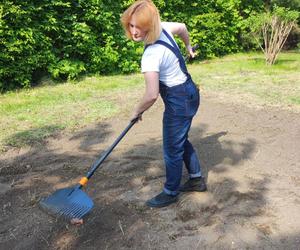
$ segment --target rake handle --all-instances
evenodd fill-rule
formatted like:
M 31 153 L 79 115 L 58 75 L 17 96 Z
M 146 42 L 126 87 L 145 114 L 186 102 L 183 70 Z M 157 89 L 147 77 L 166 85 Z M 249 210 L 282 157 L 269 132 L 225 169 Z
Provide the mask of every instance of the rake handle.
M 79 188 L 83 188 L 81 187 L 84 186 L 93 175 L 103 162 L 113 150 L 121 140 L 127 133 L 136 122 L 138 121 L 139 117 L 136 118 L 132 120 L 131 120 L 129 124 L 117 138 L 109 148 L 105 151 L 103 155 L 95 161 L 91 167 L 90 171 L 87 173 L 86 177 L 84 177 L 80 180 L 79 184 Z
M 140 116 L 138 116 L 138 117 L 132 120 L 131 120 L 129 124 L 114 142 L 105 152 L 102 156 L 95 161 L 91 167 L 91 168 L 86 177 L 81 178 L 81 179 L 79 182 L 78 188 L 80 189 L 87 184 L 88 180 L 92 177 L 95 172 L 100 166 L 103 162 L 113 150 L 121 140 L 136 122 L 139 120 Z M 197 44 L 191 48 L 194 51 L 198 49 L 199 48 L 199 44 Z M 189 58 L 188 55 L 185 59 L 186 62 Z M 142 115 L 142 114 L 143 113 L 139 114 Z

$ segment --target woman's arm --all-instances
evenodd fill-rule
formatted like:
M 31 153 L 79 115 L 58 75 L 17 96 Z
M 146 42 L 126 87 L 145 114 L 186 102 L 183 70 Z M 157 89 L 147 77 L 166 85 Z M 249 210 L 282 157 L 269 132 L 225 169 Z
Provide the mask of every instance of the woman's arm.
M 157 99 L 159 95 L 159 73 L 157 72 L 145 72 L 144 74 L 145 84 L 146 82 L 146 87 L 144 95 L 138 104 L 135 108 L 131 119 L 132 120 L 138 117 L 140 121 L 141 119 L 141 115 L 142 113 L 153 105 Z
M 168 21 L 167 26 L 172 33 L 173 35 L 177 35 L 181 38 L 185 45 L 188 52 L 193 59 L 195 57 L 195 53 L 194 53 L 191 45 L 190 42 L 189 34 L 186 26 L 184 23 L 170 22 L 169 23 Z

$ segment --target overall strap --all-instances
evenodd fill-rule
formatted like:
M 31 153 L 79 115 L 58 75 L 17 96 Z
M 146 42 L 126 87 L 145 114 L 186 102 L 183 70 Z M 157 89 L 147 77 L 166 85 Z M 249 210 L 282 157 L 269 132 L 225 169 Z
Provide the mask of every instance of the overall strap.
M 158 40 L 154 43 L 156 44 L 160 44 L 166 47 L 172 51 L 176 56 L 178 58 L 180 67 L 183 73 L 186 74 L 187 77 L 189 77 L 189 72 L 188 74 L 187 68 L 180 52 L 179 53 L 179 49 L 174 48 L 174 47 L 167 43 L 163 41 L 159 40 Z M 181 59 L 182 57 L 182 61 Z
M 160 44 L 166 47 L 172 51 L 175 55 L 178 58 L 180 67 L 182 71 L 188 78 L 188 79 L 190 78 L 190 74 L 189 74 L 183 57 L 177 44 L 176 43 L 168 33 L 163 29 L 162 31 L 166 36 L 168 38 L 172 45 L 166 42 L 161 40 L 157 40 L 154 44 Z M 149 44 L 145 46 L 144 51 L 148 48 L 151 44 Z
M 189 77 L 190 76 L 187 70 L 185 62 L 179 48 L 177 44 L 167 31 L 164 29 L 163 28 L 163 32 L 165 35 L 169 40 L 172 44 L 174 48 L 177 52 L 175 53 L 173 49 L 172 51 L 174 52 L 177 57 L 179 61 L 181 70 Z
M 162 31 L 172 44 L 173 46 L 179 50 L 179 48 L 177 44 L 174 40 L 168 33 L 165 29 L 162 29 Z

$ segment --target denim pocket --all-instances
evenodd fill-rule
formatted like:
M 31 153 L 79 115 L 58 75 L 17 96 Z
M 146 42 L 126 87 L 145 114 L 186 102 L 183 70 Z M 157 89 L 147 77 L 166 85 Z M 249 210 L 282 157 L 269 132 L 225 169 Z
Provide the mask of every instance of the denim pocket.
M 200 98 L 199 91 L 195 91 L 193 94 L 188 97 L 185 101 L 185 115 L 188 116 L 194 116 L 196 113 L 198 109 L 200 102 Z
M 198 90 L 196 91 L 195 91 L 191 94 L 186 93 L 185 95 L 167 95 L 165 101 L 165 111 L 166 113 L 178 116 L 194 116 L 196 113 L 198 109 L 199 105 L 199 94 Z
M 186 99 L 185 96 L 179 95 L 175 95 L 169 94 L 166 96 L 165 105 L 165 112 L 169 114 L 176 115 L 185 115 L 185 111 L 186 107 L 185 102 Z

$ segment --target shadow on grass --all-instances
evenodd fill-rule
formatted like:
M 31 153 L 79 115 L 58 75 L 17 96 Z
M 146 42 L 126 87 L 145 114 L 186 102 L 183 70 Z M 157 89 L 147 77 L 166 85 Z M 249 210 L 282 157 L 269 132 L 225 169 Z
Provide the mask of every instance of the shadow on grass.
M 280 58 L 280 57 L 276 59 L 275 63 L 272 65 L 268 65 L 266 64 L 266 60 L 265 58 L 253 57 L 255 58 L 250 58 L 249 61 L 254 61 L 255 63 L 267 66 L 283 66 L 284 68 L 284 69 L 293 71 L 296 69 L 294 68 L 289 67 L 289 63 L 290 64 L 298 61 L 295 59 L 286 59 Z
M 52 137 L 56 135 L 62 130 L 64 129 L 64 127 L 60 125 L 48 125 L 50 126 L 45 126 L 31 129 L 19 132 L 16 133 L 4 139 L 4 143 L 8 146 L 16 147 L 20 148 L 26 146 L 36 146 L 45 143 L 47 138 Z

